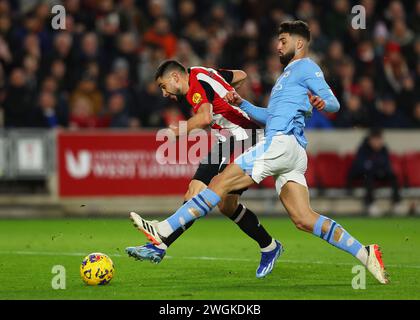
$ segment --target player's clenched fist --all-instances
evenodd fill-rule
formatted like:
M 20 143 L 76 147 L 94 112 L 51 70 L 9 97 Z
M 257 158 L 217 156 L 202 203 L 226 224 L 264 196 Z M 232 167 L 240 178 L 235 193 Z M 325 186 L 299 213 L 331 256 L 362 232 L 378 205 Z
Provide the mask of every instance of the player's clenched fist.
M 228 102 L 230 104 L 237 105 L 241 104 L 243 100 L 240 96 L 236 91 L 228 91 L 224 98 L 224 100 Z
M 320 111 L 324 109 L 325 105 L 325 101 L 321 98 L 319 96 L 313 95 L 312 94 L 309 90 L 307 94 L 311 105 L 316 108 L 316 109 Z

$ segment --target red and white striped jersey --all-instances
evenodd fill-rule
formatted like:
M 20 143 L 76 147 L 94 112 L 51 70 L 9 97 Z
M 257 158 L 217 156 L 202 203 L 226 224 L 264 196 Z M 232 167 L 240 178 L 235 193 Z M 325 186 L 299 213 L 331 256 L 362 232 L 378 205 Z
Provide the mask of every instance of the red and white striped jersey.
M 237 141 L 243 140 L 248 137 L 244 129 L 257 129 L 261 127 L 250 119 L 247 114 L 238 107 L 230 104 L 223 99 L 227 92 L 235 90 L 222 75 L 221 72 L 211 68 L 201 67 L 192 67 L 188 69 L 189 73 L 189 89 L 186 95 L 186 99 L 196 113 L 202 104 L 207 103 L 212 104 L 212 108 L 213 121 L 211 125 L 212 129 L 227 129 L 235 137 Z

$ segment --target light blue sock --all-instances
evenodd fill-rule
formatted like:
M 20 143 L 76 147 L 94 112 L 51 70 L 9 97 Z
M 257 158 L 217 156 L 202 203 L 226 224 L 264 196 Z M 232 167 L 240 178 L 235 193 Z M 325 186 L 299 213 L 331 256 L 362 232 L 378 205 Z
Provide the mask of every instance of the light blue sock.
M 323 239 L 332 245 L 345 251 L 349 253 L 361 261 L 365 265 L 367 261 L 367 252 L 363 245 L 357 240 L 350 235 L 343 227 L 333 220 L 321 215 L 320 216 L 313 229 L 313 234 Z M 329 221 L 329 227 L 326 233 L 322 233 L 322 226 L 325 221 Z M 342 232 L 339 238 L 335 240 L 335 231 L 337 228 L 341 228 Z
M 167 222 L 159 226 L 159 230 L 162 235 L 166 236 L 191 221 L 202 217 L 208 214 L 221 200 L 219 196 L 210 189 L 207 188 L 188 201 L 181 207 L 171 216 L 164 221 Z M 169 229 L 167 224 L 169 224 L 171 230 L 167 230 Z

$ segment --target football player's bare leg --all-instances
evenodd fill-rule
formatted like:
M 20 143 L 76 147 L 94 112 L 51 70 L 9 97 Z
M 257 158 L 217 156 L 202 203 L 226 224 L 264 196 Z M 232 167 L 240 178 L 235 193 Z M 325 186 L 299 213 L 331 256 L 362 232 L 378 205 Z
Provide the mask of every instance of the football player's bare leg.
M 233 163 L 226 167 L 226 169 L 213 178 L 209 184 L 208 187 L 221 198 L 230 192 L 247 188 L 255 183 L 250 176 L 245 173 L 237 164 Z
M 280 195 L 280 199 L 288 213 L 290 218 L 298 229 L 304 231 L 308 232 L 312 232 L 315 224 L 319 217 L 319 214 L 312 210 L 310 206 L 308 189 L 304 186 L 300 184 L 293 181 L 289 181 L 282 187 Z M 324 232 L 326 231 L 328 227 L 327 224 L 330 222 L 326 221 L 322 227 Z
M 347 252 L 354 256 L 365 265 L 367 261 L 367 252 L 364 246 L 347 232 L 343 227 L 333 220 L 317 213 L 310 207 L 309 194 L 307 187 L 293 181 L 288 181 L 282 188 L 279 196 L 289 216 L 297 228 L 300 230 L 312 233 L 334 246 Z

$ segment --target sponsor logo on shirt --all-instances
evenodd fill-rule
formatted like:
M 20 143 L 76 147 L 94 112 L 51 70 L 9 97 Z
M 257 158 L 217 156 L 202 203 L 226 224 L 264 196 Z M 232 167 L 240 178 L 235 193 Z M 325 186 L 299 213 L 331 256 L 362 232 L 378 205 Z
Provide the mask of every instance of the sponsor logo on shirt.
M 198 104 L 201 101 L 202 97 L 200 93 L 194 93 L 192 99 L 192 100 L 194 104 Z

